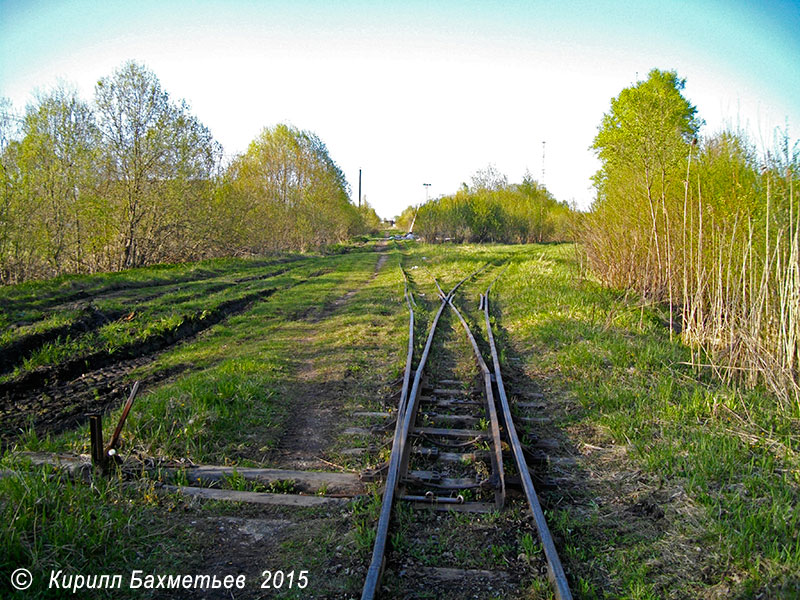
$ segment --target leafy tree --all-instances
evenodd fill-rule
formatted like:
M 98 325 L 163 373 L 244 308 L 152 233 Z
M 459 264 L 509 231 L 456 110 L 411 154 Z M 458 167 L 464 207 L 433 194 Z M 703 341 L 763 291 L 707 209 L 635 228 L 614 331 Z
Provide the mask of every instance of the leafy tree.
M 161 261 L 181 261 L 209 256 L 317 248 L 380 225 L 377 215 L 367 204 L 359 211 L 349 200 L 349 186 L 321 140 L 312 133 L 284 125 L 262 131 L 245 153 L 233 160 L 223 173 L 220 167 L 221 147 L 183 101 L 173 102 L 153 72 L 134 62 L 128 62 L 108 77 L 98 80 L 93 105 L 82 101 L 73 90 L 62 85 L 38 97 L 19 120 L 8 101 L 0 99 L 0 283 L 71 272 L 109 270 L 139 266 Z
M 647 281 L 647 289 L 659 296 L 664 293 L 673 272 L 674 229 L 678 224 L 670 220 L 673 205 L 682 205 L 684 198 L 683 179 L 691 141 L 697 135 L 701 122 L 696 117 L 696 109 L 680 94 L 686 84 L 675 72 L 653 69 L 646 80 L 626 89 L 611 101 L 611 109 L 603 118 L 592 147 L 603 164 L 594 178 L 598 197 L 593 207 L 595 217 L 610 234 L 603 237 L 609 244 L 592 248 L 598 261 L 608 265 L 615 254 L 623 254 L 622 260 L 616 262 L 627 267 L 614 275 L 620 284 L 634 280 Z M 643 273 L 634 274 L 627 269 L 642 269 Z
M 265 129 L 250 145 L 247 152 L 234 160 L 228 170 L 224 197 L 237 211 L 240 216 L 236 227 L 246 231 L 244 236 L 253 251 L 269 251 L 316 248 L 332 242 L 342 241 L 360 229 L 362 224 L 358 211 L 349 201 L 349 189 L 343 173 L 330 157 L 324 144 L 315 134 L 283 124 Z
M 489 164 L 486 168 L 478 170 L 471 178 L 472 183 L 471 187 L 473 191 L 496 191 L 505 188 L 508 184 L 507 177 L 496 169 L 493 164 Z
M 75 90 L 61 86 L 39 97 L 36 105 L 29 106 L 22 125 L 23 138 L 20 144 L 18 163 L 23 174 L 21 190 L 25 200 L 25 209 L 28 231 L 25 237 L 29 246 L 47 266 L 49 274 L 55 274 L 63 270 L 84 271 L 85 247 L 94 227 L 85 220 L 98 185 L 96 166 L 99 135 L 90 105 L 79 99 Z
M 14 281 L 18 273 L 16 257 L 17 253 L 20 248 L 19 239 L 19 226 L 22 221 L 20 213 L 21 208 L 17 196 L 18 181 L 20 176 L 17 159 L 18 151 L 18 143 L 15 139 L 17 127 L 17 118 L 14 113 L 12 103 L 6 98 L 0 98 L 0 282 L 4 283 Z
M 395 226 L 402 231 L 408 231 L 413 221 L 417 211 L 417 206 L 410 205 L 401 212 L 401 214 L 395 217 Z
M 187 204 L 185 195 L 175 194 L 175 188 L 184 193 L 196 182 L 211 179 L 221 151 L 208 131 L 189 111 L 185 103 L 175 104 L 163 90 L 155 74 L 135 62 L 128 62 L 111 76 L 98 81 L 95 92 L 99 126 L 103 137 L 110 197 L 114 198 L 120 214 L 119 226 L 121 243 L 120 264 L 122 268 L 140 265 L 165 256 L 176 230 L 184 229 L 183 225 L 169 221 L 170 217 L 195 217 L 203 212 L 203 207 Z
M 680 94 L 684 84 L 673 72 L 652 71 L 647 81 L 622 91 L 604 117 L 593 146 L 603 164 L 596 176 L 597 199 L 583 226 L 583 238 L 591 266 L 600 277 L 614 286 L 633 289 L 649 300 L 668 302 L 670 332 L 680 330 L 683 340 L 693 345 L 702 364 L 711 364 L 723 378 L 768 385 L 785 406 L 800 407 L 800 276 L 800 204 L 797 181 L 800 152 L 788 142 L 788 132 L 782 132 L 774 150 L 760 157 L 743 133 L 729 130 L 704 139 L 696 138 L 701 122 L 689 102 Z
M 567 205 L 559 202 L 527 173 L 522 183 L 509 185 L 506 178 L 490 165 L 487 169 L 479 171 L 472 177 L 473 187 L 463 186 L 454 196 L 446 196 L 430 201 L 419 208 L 415 231 L 429 241 L 440 241 L 446 239 L 454 241 L 525 243 L 569 238 L 568 222 L 573 214 Z M 410 207 L 400 217 L 408 219 Z
M 365 230 L 373 233 L 377 233 L 381 227 L 382 221 L 372 206 L 368 204 L 366 196 L 365 195 L 360 207 L 358 207 L 358 211 Z

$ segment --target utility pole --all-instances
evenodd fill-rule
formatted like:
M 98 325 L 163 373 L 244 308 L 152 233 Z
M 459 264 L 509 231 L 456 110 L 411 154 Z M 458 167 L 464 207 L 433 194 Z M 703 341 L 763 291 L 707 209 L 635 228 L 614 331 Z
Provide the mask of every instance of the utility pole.
M 358 205 L 359 209 L 361 207 L 362 191 L 362 171 L 363 170 L 359 169 L 358 191 Z
M 426 204 L 428 201 L 428 197 L 429 189 L 431 185 L 430 183 L 423 183 L 424 188 L 425 186 Z
M 542 141 L 542 149 L 543 147 L 542 154 L 542 184 L 544 187 L 545 183 L 544 181 L 545 179 L 545 147 L 546 141 Z

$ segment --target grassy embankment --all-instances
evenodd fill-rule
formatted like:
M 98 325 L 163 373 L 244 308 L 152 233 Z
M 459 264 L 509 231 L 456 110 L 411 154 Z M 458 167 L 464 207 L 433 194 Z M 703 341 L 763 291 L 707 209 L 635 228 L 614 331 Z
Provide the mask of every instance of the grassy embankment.
M 199 314 L 215 302 L 260 294 L 236 314 L 190 338 L 162 350 L 152 362 L 128 374 L 129 381 L 177 369 L 180 374 L 147 390 L 138 398 L 122 436 L 122 456 L 182 460 L 206 464 L 271 465 L 271 452 L 285 430 L 295 395 L 311 389 L 295 390 L 301 384 L 311 387 L 316 380 L 353 378 L 356 383 L 351 401 L 360 403 L 361 395 L 376 396 L 385 382 L 371 376 L 380 366 L 394 377 L 402 366 L 402 353 L 382 340 L 403 326 L 402 285 L 396 257 L 372 280 L 378 255 L 373 252 L 353 252 L 328 257 L 307 257 L 278 265 L 254 261 L 214 261 L 198 266 L 156 268 L 4 289 L 8 322 L 29 322 L 21 327 L 36 327 L 36 320 L 57 321 L 59 312 L 75 311 L 69 303 L 86 291 L 97 310 L 110 313 L 115 307 L 124 308 L 124 316 L 93 331 L 55 340 L 52 346 L 70 345 L 88 353 L 105 348 L 104 329 L 128 328 L 117 349 L 159 322 Z M 27 470 L 24 462 L 7 450 L 1 467 L 25 474 L 0 479 L 0 510 L 3 516 L 3 544 L 0 562 L 2 595 L 10 594 L 8 574 L 21 565 L 40 575 L 61 567 L 75 573 L 125 573 L 136 567 L 154 573 L 161 564 L 179 565 L 184 573 L 202 568 L 203 539 L 188 532 L 187 515 L 246 514 L 246 509 L 208 503 L 201 506 L 156 493 L 151 483 L 132 488 L 113 478 L 90 486 L 63 482 L 42 469 Z M 13 449 L 88 453 L 88 431 L 86 425 L 56 437 L 31 431 L 17 438 Z M 333 301 L 369 282 L 368 286 L 339 307 Z M 39 582 L 22 597 L 49 597 Z M 316 371 L 298 380 L 297 371 L 312 360 Z M 241 489 L 244 483 L 233 477 L 228 486 Z M 120 411 L 115 409 L 107 422 L 115 423 Z
M 578 271 L 572 246 L 411 246 L 407 264 L 425 264 L 436 273 L 466 273 L 485 260 L 510 260 L 511 265 L 495 286 L 493 308 L 509 390 L 518 399 L 523 391 L 541 391 L 554 423 L 529 431 L 526 438 L 557 438 L 561 443 L 552 455 L 576 461 L 553 463 L 550 474 L 561 486 L 541 493 L 576 598 L 795 597 L 800 586 L 800 541 L 798 537 L 798 415 L 781 413 L 772 398 L 759 391 L 741 392 L 691 370 L 688 350 L 669 338 L 665 317 L 601 286 Z M 124 435 L 123 453 L 208 462 L 264 465 L 287 422 L 286 402 L 300 393 L 293 387 L 324 380 L 354 381 L 351 393 L 335 387 L 339 410 L 378 407 L 404 362 L 406 316 L 396 253 L 373 281 L 375 253 L 356 253 L 333 257 L 301 259 L 293 270 L 262 281 L 263 289 L 293 283 L 181 345 L 170 348 L 144 369 L 149 373 L 188 364 L 187 372 L 140 397 Z M 207 503 L 201 506 L 153 493 L 153 487 L 127 488 L 115 480 L 90 486 L 64 483 L 40 471 L 0 480 L 3 531 L 2 586 L 8 586 L 6 572 L 20 565 L 40 570 L 66 567 L 85 572 L 118 572 L 131 568 L 154 569 L 166 559 L 190 569 L 205 551 L 204 542 L 183 533 L 187 516 L 253 514 L 249 509 Z M 307 533 L 287 535 L 272 552 L 272 567 L 304 563 L 323 593 L 357 593 L 360 578 L 346 569 L 328 571 L 332 562 L 356 565 L 366 559 L 374 503 L 362 504 L 337 516 L 306 511 Z M 85 428 L 46 440 L 30 434 L 21 438 L 20 449 L 87 451 L 88 433 Z M 219 277 L 243 278 L 275 267 L 234 262 L 230 266 L 212 262 L 202 266 Z M 474 323 L 477 285 L 467 288 L 463 304 Z M 359 293 L 337 307 L 331 301 L 369 281 Z M 533 582 L 527 596 L 546 597 L 547 587 Z M 90 277 L 84 283 L 95 294 L 109 286 Z M 191 275 L 198 267 L 179 267 L 164 276 Z M 6 454 L 2 468 L 21 470 L 21 463 Z M 427 294 L 421 270 L 417 285 Z M 148 275 L 133 271 L 129 276 L 146 280 Z M 124 532 L 122 545 L 111 541 Z M 304 283 L 296 281 L 325 270 Z

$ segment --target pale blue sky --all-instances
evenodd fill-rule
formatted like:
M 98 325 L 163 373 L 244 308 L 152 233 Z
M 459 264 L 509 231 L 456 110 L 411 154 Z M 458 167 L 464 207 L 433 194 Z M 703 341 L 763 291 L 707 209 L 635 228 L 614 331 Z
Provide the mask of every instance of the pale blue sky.
M 727 123 L 748 127 L 758 145 L 770 145 L 773 129 L 789 120 L 794 139 L 800 135 L 800 6 L 793 2 L 483 2 L 376 2 L 150 1 L 0 1 L 0 91 L 21 111 L 36 89 L 46 89 L 62 79 L 75 84 L 86 99 L 91 98 L 95 81 L 131 58 L 153 69 L 173 98 L 185 98 L 230 154 L 241 152 L 262 127 L 286 121 L 319 134 L 346 175 L 356 196 L 358 169 L 363 168 L 364 194 L 382 216 L 391 216 L 426 197 L 422 183 L 431 183 L 430 196 L 451 193 L 476 170 L 492 163 L 514 182 L 528 169 L 541 179 L 542 141 L 546 141 L 545 183 L 557 197 L 588 208 L 593 196 L 589 179 L 598 165 L 588 148 L 611 98 L 653 68 L 674 69 L 687 80 L 685 94 L 697 107 L 709 134 Z

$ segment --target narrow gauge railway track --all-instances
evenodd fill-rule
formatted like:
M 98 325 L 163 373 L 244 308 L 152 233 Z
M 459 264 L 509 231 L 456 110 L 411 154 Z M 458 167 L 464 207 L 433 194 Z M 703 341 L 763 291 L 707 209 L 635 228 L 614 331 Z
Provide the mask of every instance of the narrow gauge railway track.
M 506 499 L 506 480 L 503 451 L 503 443 L 510 447 L 520 482 L 529 506 L 546 561 L 548 574 L 558 600 L 572 599 L 564 572 L 537 496 L 514 423 L 504 385 L 490 319 L 489 294 L 500 273 L 480 296 L 480 305 L 485 321 L 492 368 L 487 363 L 467 322 L 452 300 L 460 287 L 486 269 L 488 264 L 459 281 L 447 294 L 433 277 L 441 303 L 433 318 L 417 367 L 413 369 L 415 314 L 415 302 L 405 270 L 405 297 L 409 310 L 409 344 L 390 457 L 385 475 L 385 484 L 373 551 L 361 596 L 362 600 L 371 600 L 377 597 L 384 568 L 392 513 L 398 502 L 431 509 L 465 512 L 486 512 L 503 509 Z M 424 384 L 426 369 L 441 316 L 448 307 L 453 310 L 464 329 L 480 369 L 481 391 L 455 380 L 440 379 L 433 384 Z M 491 468 L 470 478 L 443 477 L 437 470 L 411 470 L 412 456 L 437 464 L 455 464 L 488 459 Z M 466 501 L 464 490 L 473 490 L 485 498 L 481 501 Z M 494 496 L 492 502 L 485 502 L 486 495 Z

